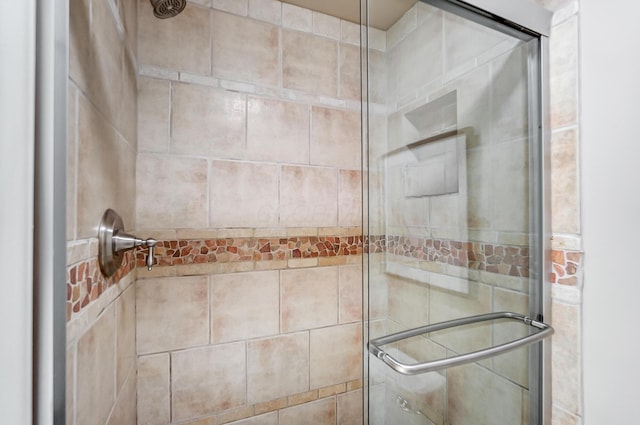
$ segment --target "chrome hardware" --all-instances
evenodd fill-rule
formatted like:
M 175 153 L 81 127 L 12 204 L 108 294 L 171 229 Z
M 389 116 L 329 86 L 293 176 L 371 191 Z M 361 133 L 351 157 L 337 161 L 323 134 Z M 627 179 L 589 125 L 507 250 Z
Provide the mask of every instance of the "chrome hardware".
M 538 342 L 554 334 L 554 329 L 546 323 L 539 322 L 520 314 L 511 312 L 497 312 L 462 318 L 411 329 L 371 340 L 368 346 L 369 352 L 400 374 L 407 375 L 413 375 L 440 370 L 474 362 L 491 357 L 525 346 Z M 381 346 L 432 332 L 496 319 L 508 319 L 517 321 L 541 331 L 496 346 L 447 358 L 413 364 L 409 364 L 399 361 L 381 348 Z
M 118 213 L 111 209 L 107 209 L 104 214 L 98 231 L 99 247 L 99 262 L 102 273 L 107 277 L 112 276 L 121 265 L 125 251 L 142 246 L 148 249 L 146 264 L 148 270 L 152 270 L 154 246 L 158 243 L 155 239 L 150 238 L 145 240 L 124 232 L 124 226 L 123 221 Z

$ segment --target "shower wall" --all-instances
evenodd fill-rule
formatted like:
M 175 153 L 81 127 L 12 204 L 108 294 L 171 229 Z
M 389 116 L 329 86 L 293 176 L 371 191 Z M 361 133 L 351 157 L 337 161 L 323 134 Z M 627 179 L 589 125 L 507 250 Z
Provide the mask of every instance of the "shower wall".
M 354 424 L 362 422 L 361 234 L 360 31 L 356 24 L 275 1 L 235 1 L 191 2 L 178 17 L 163 21 L 154 18 L 147 0 L 139 2 L 139 150 L 136 168 L 136 221 L 139 234 L 160 239 L 156 255 L 157 266 L 151 272 L 139 267 L 136 288 L 136 322 L 138 365 L 138 423 L 179 423 L 300 424 Z
M 373 311 L 370 332 L 373 337 L 460 317 L 494 311 L 528 312 L 529 209 L 528 188 L 528 134 L 526 76 L 526 46 L 505 36 L 419 2 L 386 32 L 386 113 L 373 117 L 370 137 L 371 169 L 376 189 L 370 190 L 370 224 L 373 232 L 384 236 L 387 252 L 370 257 Z M 432 376 L 400 377 L 378 361 L 371 360 L 371 407 L 371 423 L 514 423 L 528 423 L 527 349 L 523 349 L 474 365 L 454 368 L 442 374 L 444 384 L 435 387 L 427 382 L 440 380 Z M 417 162 L 414 155 L 404 146 L 451 129 L 459 130 L 465 135 L 462 166 L 465 172 L 455 193 L 436 196 L 408 196 L 406 190 L 406 167 Z M 464 333 L 435 336 L 430 340 L 412 341 L 399 348 L 404 354 L 421 361 L 445 357 L 447 351 L 468 352 L 508 340 L 507 329 L 486 327 Z M 438 156 L 437 142 L 422 147 L 425 155 Z M 396 402 L 398 395 L 409 402 L 409 410 L 399 408 Z M 500 415 L 485 406 L 503 405 Z M 413 389 L 432 387 L 425 395 Z M 444 108 L 433 106 L 449 97 Z M 471 383 L 483 386 L 482 392 Z
M 71 0 L 69 5 L 70 15 L 70 34 L 68 95 L 69 99 L 67 199 L 67 380 L 67 424 L 102 425 L 106 423 L 116 425 L 135 423 L 136 370 L 135 335 L 135 293 L 132 255 L 127 256 L 122 268 L 110 279 L 103 279 L 97 263 L 97 227 L 105 208 L 114 208 L 121 214 L 128 229 L 135 229 L 135 167 L 137 143 L 136 118 L 136 49 L 137 5 L 135 1 Z

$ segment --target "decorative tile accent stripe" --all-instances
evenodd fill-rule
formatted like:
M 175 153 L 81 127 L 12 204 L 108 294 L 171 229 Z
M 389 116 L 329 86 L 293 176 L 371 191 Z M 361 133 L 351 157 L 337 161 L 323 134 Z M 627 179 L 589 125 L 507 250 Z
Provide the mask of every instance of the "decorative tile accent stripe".
M 97 258 L 82 261 L 71 266 L 67 267 L 67 309 L 66 313 L 67 321 L 70 321 L 72 315 L 78 313 L 92 302 L 98 299 L 104 291 L 118 282 L 130 273 L 134 268 L 134 257 L 132 251 L 127 251 L 124 255 L 122 265 L 111 278 L 105 278 L 100 269 Z
M 552 270 L 550 279 L 552 283 L 574 286 L 578 284 L 579 273 L 584 253 L 579 251 L 552 250 Z
M 529 277 L 529 251 L 528 247 L 393 235 L 377 235 L 367 236 L 357 235 L 353 236 L 327 236 L 220 238 L 159 241 L 155 251 L 154 262 L 156 267 L 218 263 L 234 263 L 323 258 L 386 252 L 419 260 L 446 264 L 510 276 Z M 127 275 L 137 266 L 145 267 L 146 249 L 126 252 L 123 264 L 113 277 L 105 279 L 100 272 L 96 257 L 68 267 L 67 290 L 67 320 L 98 298 L 104 291 Z M 576 274 L 583 253 L 577 252 L 553 251 L 554 265 L 552 281 L 574 286 L 577 282 Z
M 519 277 L 529 277 L 529 248 L 527 247 L 476 242 L 466 242 L 418 237 L 396 236 L 387 235 L 385 241 L 376 241 L 376 250 L 380 246 L 389 253 L 414 258 L 418 260 L 442 263 L 466 268 Z
M 349 255 L 361 255 L 363 251 L 363 237 L 359 236 L 321 236 L 270 238 L 222 238 L 199 240 L 169 240 L 159 241 L 154 252 L 154 265 L 159 266 L 168 266 L 209 263 L 220 263 L 254 261 L 262 261 L 315 258 Z M 137 266 L 145 266 L 146 250 L 138 250 L 136 256 Z

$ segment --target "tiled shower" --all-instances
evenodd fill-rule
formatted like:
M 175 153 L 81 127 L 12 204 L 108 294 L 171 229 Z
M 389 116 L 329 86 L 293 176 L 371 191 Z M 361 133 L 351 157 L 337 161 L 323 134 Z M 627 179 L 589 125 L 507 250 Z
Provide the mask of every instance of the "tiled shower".
M 68 197 L 67 424 L 122 424 L 359 424 L 363 423 L 362 320 L 362 254 L 360 25 L 331 16 L 272 0 L 193 0 L 177 18 L 157 20 L 147 0 L 70 0 L 69 150 Z M 153 270 L 145 270 L 143 257 L 128 256 L 115 277 L 105 281 L 98 268 L 95 231 L 104 210 L 110 207 L 122 214 L 127 230 L 159 240 Z M 369 28 L 369 100 L 376 105 L 386 103 L 388 54 L 393 50 L 393 33 Z M 559 286 L 554 312 L 560 321 L 562 360 L 578 366 L 573 337 L 563 333 L 576 325 L 573 291 L 580 283 L 571 281 Z M 579 278 L 579 249 L 563 227 L 556 253 L 558 278 Z M 573 375 L 559 379 L 555 418 L 579 417 L 581 407 L 574 403 Z M 574 3 L 546 5 L 563 10 L 558 32 L 575 23 Z M 383 291 L 371 296 L 384 312 L 394 307 Z M 571 180 L 566 160 L 553 170 L 566 173 L 558 181 Z M 571 130 L 571 121 L 556 126 Z

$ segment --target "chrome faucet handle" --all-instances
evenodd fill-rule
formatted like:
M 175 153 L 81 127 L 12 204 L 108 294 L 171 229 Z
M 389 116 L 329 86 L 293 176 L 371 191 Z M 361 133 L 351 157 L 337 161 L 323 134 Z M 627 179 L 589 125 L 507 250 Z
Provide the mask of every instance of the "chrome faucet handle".
M 149 271 L 151 271 L 153 266 L 154 260 L 154 256 L 153 256 L 155 244 L 156 246 L 157 242 L 158 241 L 152 238 L 149 238 L 144 241 L 144 243 L 148 249 L 147 257 L 146 261 L 146 265 Z
M 154 262 L 153 258 L 154 248 L 157 244 L 157 240 L 150 238 L 145 240 L 125 232 L 122 219 L 113 209 L 107 209 L 104 214 L 98 231 L 99 247 L 99 261 L 101 270 L 106 277 L 110 277 L 115 273 L 122 263 L 125 251 L 141 246 L 148 248 L 148 254 L 145 262 L 148 270 L 151 270 Z

